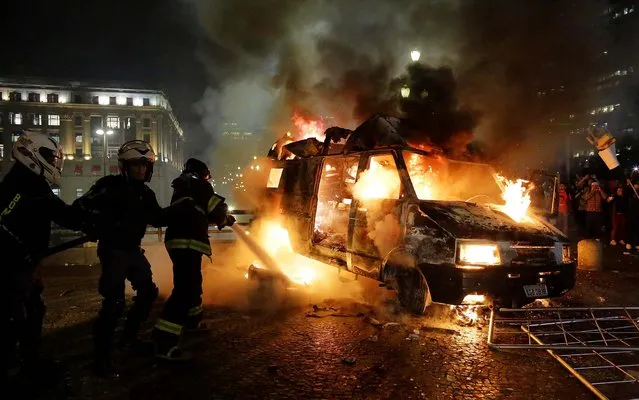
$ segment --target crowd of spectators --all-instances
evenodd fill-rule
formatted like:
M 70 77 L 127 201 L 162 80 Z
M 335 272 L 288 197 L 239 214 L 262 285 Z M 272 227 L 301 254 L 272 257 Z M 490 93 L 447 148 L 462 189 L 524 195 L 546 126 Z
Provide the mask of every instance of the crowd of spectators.
M 604 241 L 613 246 L 621 245 L 628 251 L 633 249 L 639 251 L 639 180 L 632 180 L 628 177 L 625 181 L 615 180 L 603 180 L 592 174 L 574 176 L 568 184 L 564 183 L 559 185 L 557 205 L 557 227 L 571 237 L 579 240 L 587 238 Z

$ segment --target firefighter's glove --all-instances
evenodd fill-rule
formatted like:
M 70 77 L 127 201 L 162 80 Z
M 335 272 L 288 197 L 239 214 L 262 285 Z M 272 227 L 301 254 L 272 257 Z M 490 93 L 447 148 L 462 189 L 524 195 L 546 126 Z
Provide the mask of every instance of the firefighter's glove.
M 223 228 L 227 226 L 230 227 L 236 222 L 236 220 L 232 215 L 228 214 L 227 213 L 226 219 L 225 217 L 224 221 L 219 224 L 218 225 L 218 230 L 222 230 Z

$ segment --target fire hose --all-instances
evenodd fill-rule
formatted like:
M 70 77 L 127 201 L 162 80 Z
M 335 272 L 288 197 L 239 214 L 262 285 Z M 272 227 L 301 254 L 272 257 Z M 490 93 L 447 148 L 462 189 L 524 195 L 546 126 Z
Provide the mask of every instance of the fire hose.
M 274 272 L 279 274 L 283 274 L 277 263 L 275 261 L 259 244 L 248 235 L 244 231 L 238 224 L 235 224 L 230 227 L 235 233 L 247 246 L 262 263 L 264 267 Z
M 82 245 L 87 242 L 91 241 L 88 236 L 81 236 L 81 237 L 65 242 L 56 246 L 51 247 L 47 249 L 40 254 L 40 258 L 45 258 L 77 246 Z

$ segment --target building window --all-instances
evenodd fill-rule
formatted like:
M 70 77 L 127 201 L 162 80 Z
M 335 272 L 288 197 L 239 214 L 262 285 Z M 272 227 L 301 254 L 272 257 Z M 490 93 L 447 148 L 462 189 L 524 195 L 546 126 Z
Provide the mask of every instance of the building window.
M 31 102 L 40 102 L 40 94 L 38 93 L 29 93 L 28 96 L 28 101 Z
M 146 128 L 150 128 L 151 125 L 150 118 L 144 118 L 143 121 L 143 127 Z
M 52 115 L 48 115 L 48 125 L 51 126 L 59 126 L 60 124 L 60 116 L 56 114 L 50 114 Z
M 0 144 L 0 159 L 4 159 L 4 145 L 2 144 Z
M 149 143 L 150 143 L 150 134 L 144 134 L 143 138 L 144 142 Z
M 127 97 L 126 100 L 126 105 L 128 106 L 132 106 L 133 104 L 133 98 L 131 97 Z
M 10 123 L 13 125 L 21 125 L 22 123 L 22 114 L 20 113 L 16 113 L 10 112 L 9 115 Z
M 10 95 L 10 100 L 13 101 L 22 101 L 22 94 L 19 92 L 11 92 Z
M 116 105 L 116 97 L 114 96 L 110 96 L 109 99 L 109 104 L 112 105 Z
M 47 102 L 52 103 L 59 103 L 59 95 L 55 93 L 51 93 L 47 95 Z
M 60 188 L 52 188 L 52 190 L 53 194 L 57 196 L 58 198 L 60 195 Z
M 83 156 L 82 152 L 82 148 L 76 148 L 75 151 L 75 157 L 79 159 Z
M 115 129 L 119 129 L 120 127 L 120 121 L 119 117 L 115 116 L 110 116 L 108 117 L 107 118 L 107 128 Z
M 83 134 L 81 133 L 76 133 L 75 136 L 75 143 L 77 144 L 81 144 L 83 141 Z
M 82 126 L 82 116 L 75 116 L 74 119 L 74 126 L 78 127 Z
M 143 106 L 150 106 L 150 99 L 148 98 L 143 98 Z
M 81 188 L 76 188 L 76 198 L 78 198 L 82 197 L 83 193 L 83 189 Z
M 42 124 L 42 114 L 32 114 L 32 119 L 31 121 L 34 126 L 41 126 Z
M 81 95 L 75 94 L 73 98 L 74 99 L 74 103 L 80 104 L 82 103 L 82 99 Z
M 92 104 L 99 104 L 99 96 L 92 96 Z

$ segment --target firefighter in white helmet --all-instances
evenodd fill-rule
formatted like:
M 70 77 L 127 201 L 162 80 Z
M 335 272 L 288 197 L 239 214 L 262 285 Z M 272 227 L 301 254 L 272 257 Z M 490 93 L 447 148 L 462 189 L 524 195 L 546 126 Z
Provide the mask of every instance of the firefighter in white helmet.
M 101 264 L 102 272 L 99 282 L 99 291 L 103 298 L 102 306 L 95 324 L 93 333 L 95 350 L 94 357 L 94 372 L 99 375 L 118 376 L 111 362 L 112 344 L 119 318 L 125 311 L 125 280 L 129 280 L 136 293 L 133 303 L 126 314 L 126 320 L 120 344 L 134 351 L 151 355 L 155 352 L 153 342 L 140 340 L 137 335 L 140 327 L 148 317 L 154 302 L 158 295 L 158 289 L 153 280 L 151 267 L 141 247 L 141 241 L 148 225 L 165 226 L 173 208 L 160 208 L 154 192 L 145 183 L 151 181 L 156 154 L 148 143 L 136 139 L 123 144 L 118 152 L 120 174 L 107 176 L 99 179 L 89 191 L 74 203 L 91 216 L 93 225 L 97 229 L 90 235 L 98 241 L 98 255 Z
M 27 131 L 19 137 L 13 146 L 12 155 L 16 162 L 0 184 L 0 247 L 3 251 L 1 265 L 0 293 L 1 325 L 4 331 L 1 340 L 0 359 L 2 379 L 6 379 L 8 364 L 15 354 L 17 342 L 19 345 L 24 377 L 36 379 L 39 384 L 58 376 L 60 371 L 55 363 L 40 358 L 39 351 L 45 308 L 41 295 L 43 287 L 37 268 L 42 253 L 48 248 L 51 231 L 51 222 L 72 229 L 80 229 L 79 214 L 54 194 L 50 185 L 59 183 L 63 158 L 59 145 L 46 134 Z

